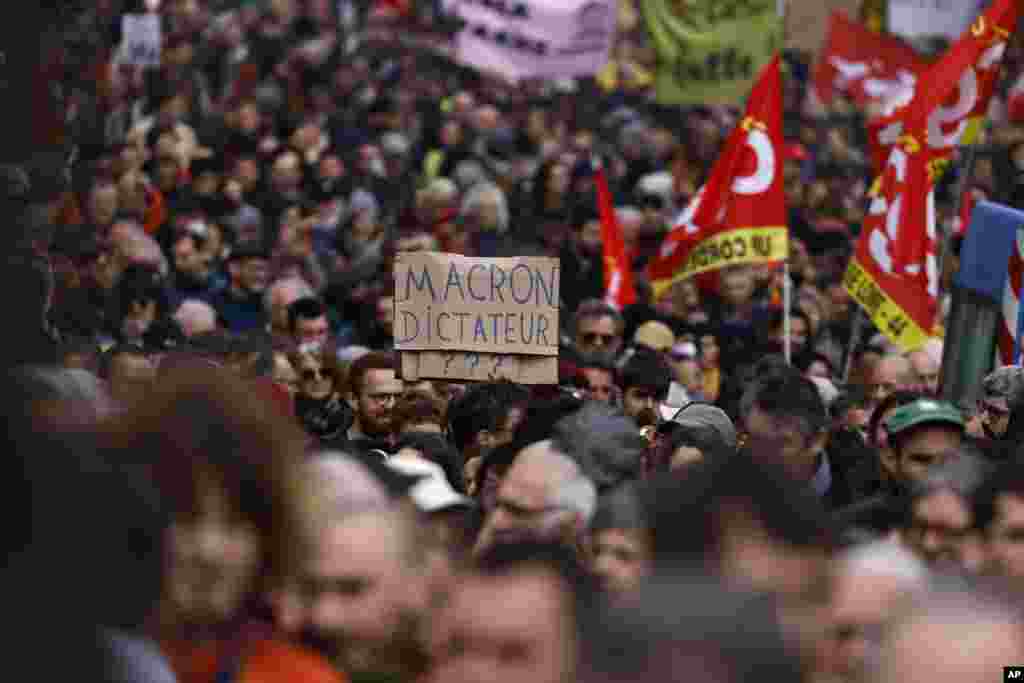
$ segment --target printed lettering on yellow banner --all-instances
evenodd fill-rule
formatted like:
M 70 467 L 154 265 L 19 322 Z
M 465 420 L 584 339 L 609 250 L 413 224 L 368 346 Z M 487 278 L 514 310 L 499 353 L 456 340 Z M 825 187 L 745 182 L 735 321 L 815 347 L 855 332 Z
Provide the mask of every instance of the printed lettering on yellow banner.
M 675 283 L 701 273 L 739 264 L 760 263 L 785 260 L 788 256 L 788 230 L 784 227 L 763 227 L 731 230 L 716 234 L 695 245 L 689 252 L 685 263 L 673 277 L 653 282 L 655 300 Z
M 918 350 L 930 337 L 875 281 L 867 271 L 854 258 L 850 262 L 844 277 L 844 287 L 848 292 L 862 307 L 875 326 L 889 339 L 905 351 Z

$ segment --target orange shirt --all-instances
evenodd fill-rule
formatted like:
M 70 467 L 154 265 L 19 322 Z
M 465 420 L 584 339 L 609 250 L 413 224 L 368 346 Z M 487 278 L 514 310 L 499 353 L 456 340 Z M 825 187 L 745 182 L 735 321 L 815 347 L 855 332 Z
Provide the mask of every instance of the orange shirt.
M 232 679 L 232 683 L 347 683 L 347 678 L 316 653 L 275 638 L 257 638 L 248 643 L 240 660 L 240 669 Z M 228 646 L 225 642 L 218 641 L 199 645 L 188 643 L 164 643 L 162 648 L 180 683 L 215 683 L 218 673 L 225 668 Z

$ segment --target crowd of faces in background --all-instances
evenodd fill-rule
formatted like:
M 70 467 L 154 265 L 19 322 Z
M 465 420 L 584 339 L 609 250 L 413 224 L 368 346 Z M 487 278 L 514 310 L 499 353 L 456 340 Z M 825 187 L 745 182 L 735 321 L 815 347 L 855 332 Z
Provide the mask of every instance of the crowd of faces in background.
M 87 79 L 70 80 L 74 144 L 68 191 L 36 208 L 35 259 L 16 266 L 26 279 L 11 306 L 32 309 L 54 358 L 6 373 L 4 411 L 13 498 L 32 513 L 11 517 L 8 593 L 29 615 L 15 644 L 49 641 L 66 656 L 33 665 L 47 671 L 98 671 L 117 681 L 650 681 L 684 677 L 715 683 L 753 679 L 847 683 L 866 681 L 994 680 L 1006 665 L 1024 662 L 1024 471 L 1018 451 L 1024 432 L 1024 368 L 1008 365 L 981 379 L 978 405 L 956 407 L 938 398 L 941 338 L 905 354 L 869 328 L 853 338 L 855 308 L 841 282 L 870 186 L 858 115 L 820 112 L 807 97 L 809 57 L 787 52 L 785 177 L 790 220 L 792 310 L 781 310 L 784 270 L 776 265 L 732 267 L 679 282 L 657 300 L 641 274 L 680 211 L 695 196 L 738 112 L 730 107 L 663 108 L 651 99 L 650 62 L 630 1 L 621 3 L 625 28 L 611 70 L 592 80 L 511 85 L 404 42 L 354 41 L 353 26 L 375 21 L 413 34 L 441 18 L 442 3 L 167 0 L 159 4 L 165 43 L 160 67 L 142 70 L 118 61 L 120 13 L 143 8 L 102 1 L 81 14 L 80 33 L 97 46 Z M 393 265 L 397 253 L 435 249 L 470 256 L 552 256 L 561 263 L 559 378 L 555 386 L 403 379 L 395 344 Z M 594 154 L 604 158 L 628 257 L 638 277 L 638 302 L 619 311 L 605 303 L 601 228 L 594 192 Z M 966 190 L 1013 202 L 1023 133 L 996 105 L 987 145 Z M 953 225 L 952 175 L 937 193 L 938 220 Z M 1005 61 L 1015 73 L 1022 55 L 1015 41 Z

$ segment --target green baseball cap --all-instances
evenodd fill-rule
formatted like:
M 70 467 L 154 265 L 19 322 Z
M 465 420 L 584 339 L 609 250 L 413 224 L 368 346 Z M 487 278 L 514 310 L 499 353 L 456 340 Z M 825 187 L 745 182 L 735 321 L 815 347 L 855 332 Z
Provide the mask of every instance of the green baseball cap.
M 885 426 L 889 434 L 897 434 L 917 426 L 931 423 L 952 425 L 962 430 L 966 427 L 961 412 L 953 405 L 947 402 L 929 399 L 921 399 L 899 407 L 885 420 Z

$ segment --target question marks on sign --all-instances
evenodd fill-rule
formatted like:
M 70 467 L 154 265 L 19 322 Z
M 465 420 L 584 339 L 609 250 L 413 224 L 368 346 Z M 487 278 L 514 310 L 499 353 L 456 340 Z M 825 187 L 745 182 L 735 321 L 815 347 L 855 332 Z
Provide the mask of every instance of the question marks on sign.
M 500 371 L 504 364 L 505 357 L 501 355 L 497 355 L 495 360 L 495 364 L 493 369 L 491 373 L 491 379 L 497 379 L 501 377 Z
M 447 376 L 451 374 L 451 366 L 455 359 L 457 354 L 451 353 L 445 353 L 445 365 L 444 374 Z

